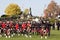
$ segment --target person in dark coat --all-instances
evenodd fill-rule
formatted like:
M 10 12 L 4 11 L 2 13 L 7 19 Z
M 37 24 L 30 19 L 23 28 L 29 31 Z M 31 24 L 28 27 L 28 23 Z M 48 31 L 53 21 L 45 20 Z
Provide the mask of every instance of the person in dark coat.
M 57 21 L 57 30 L 60 30 L 60 21 Z
M 49 21 L 47 21 L 46 26 L 48 30 L 48 36 L 50 36 L 50 33 L 51 25 Z
M 55 30 L 55 23 L 53 23 L 52 26 L 53 30 Z

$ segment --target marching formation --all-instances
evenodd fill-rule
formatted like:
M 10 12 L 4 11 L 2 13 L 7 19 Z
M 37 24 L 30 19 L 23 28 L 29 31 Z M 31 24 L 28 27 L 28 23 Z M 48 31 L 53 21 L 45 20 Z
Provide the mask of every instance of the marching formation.
M 7 20 L 5 21 L 0 21 L 0 37 L 1 37 L 5 36 L 6 38 L 9 37 L 7 38 L 14 37 L 14 35 L 16 35 L 20 36 L 21 35 L 27 37 L 33 37 L 31 36 L 32 34 L 35 35 L 33 34 L 39 35 L 41 36 L 41 40 L 44 36 L 46 40 L 49 35 L 50 37 L 50 33 L 51 25 L 49 21 L 45 21 L 39 20 L 38 22 L 34 21 L 28 21 L 30 20 L 21 22 L 19 21 L 10 21 L 12 20 L 8 21 Z M 37 33 L 38 34 L 36 34 L 36 33 Z

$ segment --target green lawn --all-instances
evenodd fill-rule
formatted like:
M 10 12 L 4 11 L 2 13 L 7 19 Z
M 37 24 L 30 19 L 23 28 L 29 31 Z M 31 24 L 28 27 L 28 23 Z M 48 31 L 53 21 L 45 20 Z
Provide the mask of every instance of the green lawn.
M 34 35 L 32 35 L 32 38 L 27 38 L 24 36 L 15 36 L 10 38 L 0 37 L 0 40 L 60 40 L 60 31 L 56 30 L 51 30 L 51 36 L 46 39 L 42 38 L 44 39 L 41 39 L 40 36 Z

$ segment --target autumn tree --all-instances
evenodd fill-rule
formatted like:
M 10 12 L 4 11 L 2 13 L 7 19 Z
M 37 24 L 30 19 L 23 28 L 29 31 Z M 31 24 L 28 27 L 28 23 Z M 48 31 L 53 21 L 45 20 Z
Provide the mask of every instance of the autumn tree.
M 48 6 L 44 11 L 45 17 L 47 18 L 48 17 L 50 22 L 53 24 L 54 23 L 58 20 L 56 20 L 57 17 L 60 13 L 60 6 L 56 3 L 57 2 L 51 1 Z
M 44 17 L 48 17 L 48 12 L 50 15 L 50 11 L 47 9 L 45 9 L 44 12 Z
M 17 15 L 21 13 L 21 11 L 20 7 L 16 4 L 11 3 L 11 4 L 8 5 L 5 10 L 6 15 L 11 15 L 9 16 L 13 15 Z
M 57 3 L 55 3 L 54 1 L 52 1 L 49 3 L 48 7 L 44 10 L 44 12 L 46 14 L 48 10 L 48 15 L 46 16 L 51 17 L 52 16 L 52 17 L 55 17 L 55 14 L 57 14 L 59 12 L 57 11 L 59 9 Z M 47 9 L 47 11 L 46 10 Z M 54 16 L 53 16 L 54 15 Z
M 51 12 L 55 11 L 57 6 L 55 2 L 54 1 L 50 1 L 52 2 L 48 5 L 47 9 L 48 8 L 50 12 Z

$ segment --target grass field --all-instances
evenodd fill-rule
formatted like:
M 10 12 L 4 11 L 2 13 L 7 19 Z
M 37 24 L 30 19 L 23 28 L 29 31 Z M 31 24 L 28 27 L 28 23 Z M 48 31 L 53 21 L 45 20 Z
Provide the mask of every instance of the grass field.
M 59 31 L 57 30 L 51 30 L 51 36 L 46 39 L 42 38 L 44 39 L 39 38 L 41 37 L 37 35 L 32 35 L 32 38 L 27 38 L 24 36 L 15 36 L 10 38 L 0 37 L 0 40 L 60 40 L 60 29 Z

